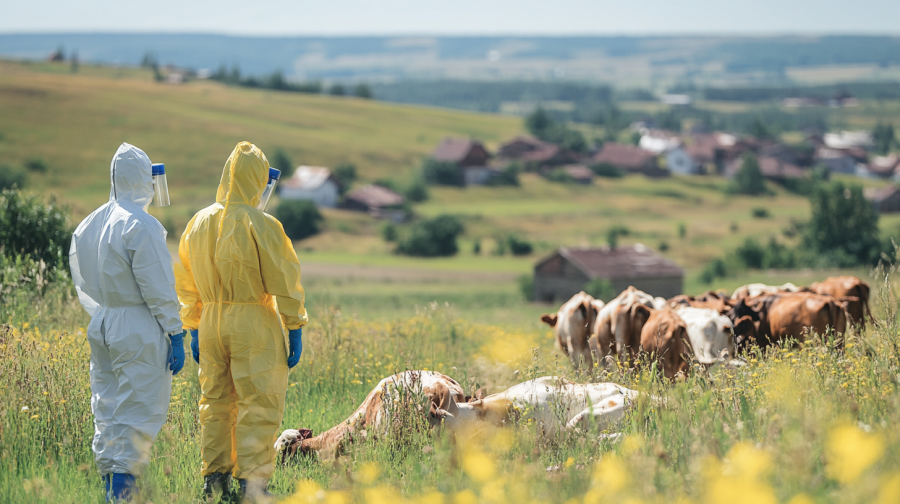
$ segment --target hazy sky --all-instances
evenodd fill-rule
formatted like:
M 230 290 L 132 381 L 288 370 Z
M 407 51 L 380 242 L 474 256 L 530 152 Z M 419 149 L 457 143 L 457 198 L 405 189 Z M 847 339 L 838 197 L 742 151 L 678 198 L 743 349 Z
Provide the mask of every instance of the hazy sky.
M 736 34 L 827 33 L 900 34 L 900 0 L 544 0 L 252 0 L 153 0 L 140 2 L 116 0 L 7 0 L 0 18 L 0 32 L 43 32 L 144 31 L 197 32 L 254 35 L 469 34 L 686 34 Z

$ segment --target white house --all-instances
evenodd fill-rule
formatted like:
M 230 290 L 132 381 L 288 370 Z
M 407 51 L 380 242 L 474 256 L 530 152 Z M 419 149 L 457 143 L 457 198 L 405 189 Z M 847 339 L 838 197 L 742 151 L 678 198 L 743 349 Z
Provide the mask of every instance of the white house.
M 299 166 L 291 177 L 280 184 L 280 198 L 285 199 L 299 199 L 312 200 L 317 206 L 333 208 L 338 205 L 340 190 L 339 183 L 328 168 L 321 167 Z

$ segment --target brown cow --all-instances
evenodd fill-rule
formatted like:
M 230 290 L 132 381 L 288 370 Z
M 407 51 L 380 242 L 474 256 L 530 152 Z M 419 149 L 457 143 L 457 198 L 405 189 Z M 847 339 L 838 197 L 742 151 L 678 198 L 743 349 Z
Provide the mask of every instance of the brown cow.
M 791 283 L 787 283 L 780 286 L 773 286 L 760 283 L 755 283 L 742 286 L 736 289 L 730 298 L 736 302 L 741 300 L 745 300 L 766 295 L 771 295 L 786 292 L 797 292 L 804 289 Z
M 678 374 L 685 375 L 689 369 L 688 361 L 693 353 L 685 323 L 673 309 L 668 306 L 658 310 L 651 310 L 639 304 L 634 311 L 645 312 L 647 319 L 641 331 L 639 344 L 641 351 L 653 355 L 667 378 L 674 379 Z
M 583 291 L 575 295 L 571 299 L 561 306 L 556 314 L 543 314 L 540 319 L 554 329 L 557 347 L 561 349 L 571 360 L 576 370 L 584 363 L 589 374 L 593 369 L 593 362 L 591 348 L 589 341 L 597 312 L 598 301 Z
M 870 287 L 867 283 L 854 276 L 842 276 L 840 277 L 830 277 L 823 281 L 815 283 L 810 286 L 811 290 L 819 294 L 829 295 L 845 302 L 850 323 L 859 324 L 865 328 L 866 317 L 873 319 L 869 304 Z
M 837 300 L 830 296 L 807 292 L 786 292 L 739 302 L 729 314 L 731 318 L 749 315 L 757 324 L 756 344 L 764 348 L 792 337 L 800 344 L 804 343 L 809 333 L 814 332 L 823 336 L 831 329 L 840 338 L 846 330 L 847 315 L 844 306 Z M 738 350 L 745 350 L 750 341 L 738 339 Z
M 695 308 L 706 308 L 715 310 L 723 314 L 731 308 L 730 298 L 726 295 L 711 291 L 705 293 L 696 297 L 682 294 L 674 297 L 668 300 L 667 304 L 673 308 L 679 305 L 686 305 Z
M 629 285 L 626 290 L 600 308 L 596 317 L 591 340 L 591 346 L 600 362 L 606 363 L 606 357 L 610 355 L 617 355 L 620 360 L 626 361 L 629 366 L 639 350 L 640 334 L 648 315 L 646 312 L 634 310 L 638 305 L 647 308 L 662 307 L 666 303 L 664 299 L 654 297 Z

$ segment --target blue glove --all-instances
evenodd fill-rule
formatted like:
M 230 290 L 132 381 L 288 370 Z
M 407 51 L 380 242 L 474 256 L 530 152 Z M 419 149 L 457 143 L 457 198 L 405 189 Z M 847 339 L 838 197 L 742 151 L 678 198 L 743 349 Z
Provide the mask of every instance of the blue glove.
M 287 361 L 288 368 L 292 368 L 298 364 L 302 351 L 302 327 L 294 330 L 289 330 L 289 355 Z
M 194 360 L 199 364 L 199 359 L 200 353 L 199 346 L 198 333 L 199 335 L 198 329 L 190 329 L 191 339 L 191 348 Z
M 169 368 L 173 373 L 175 375 L 183 368 L 185 359 L 183 343 L 184 333 L 180 334 L 173 334 L 169 336 L 171 341 L 173 351 L 170 359 L 169 360 Z

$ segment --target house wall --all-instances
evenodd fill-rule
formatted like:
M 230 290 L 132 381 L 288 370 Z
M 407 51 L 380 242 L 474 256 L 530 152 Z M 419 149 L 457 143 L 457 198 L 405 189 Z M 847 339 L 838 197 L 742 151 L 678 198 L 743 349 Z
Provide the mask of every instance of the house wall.
M 280 198 L 284 199 L 307 200 L 312 200 L 317 206 L 321 207 L 334 208 L 338 205 L 339 192 L 337 184 L 329 180 L 317 188 L 312 190 L 292 188 L 285 186 L 281 188 L 280 194 Z
M 477 185 L 484 185 L 490 177 L 490 172 L 489 168 L 482 166 L 477 167 L 468 167 L 462 168 L 464 177 L 464 182 L 466 186 Z
M 831 172 L 853 174 L 856 172 L 856 162 L 852 157 L 844 156 L 845 157 L 829 158 L 823 158 L 818 160 L 819 163 L 827 167 Z
M 534 282 L 534 297 L 536 301 L 549 303 L 564 302 L 583 289 L 589 278 L 559 254 L 558 254 L 542 264 L 535 267 Z

